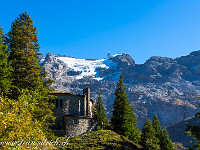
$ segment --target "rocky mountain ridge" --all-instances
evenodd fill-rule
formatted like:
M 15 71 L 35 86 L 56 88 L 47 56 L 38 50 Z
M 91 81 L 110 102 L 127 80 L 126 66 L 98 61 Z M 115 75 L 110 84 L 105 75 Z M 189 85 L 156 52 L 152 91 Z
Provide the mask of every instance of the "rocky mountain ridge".
M 126 86 L 128 98 L 138 117 L 138 122 L 139 128 L 142 128 L 144 123 L 145 118 L 151 118 L 155 112 L 158 116 L 162 126 L 166 127 L 192 116 L 197 112 L 199 103 L 198 96 L 200 93 L 200 51 L 194 51 L 188 55 L 173 59 L 171 58 L 154 56 L 150 58 L 143 64 L 136 64 L 130 55 L 124 53 L 112 56 L 106 59 L 97 60 L 93 59 L 80 59 L 59 55 L 48 54 L 41 60 L 41 64 L 48 73 L 48 77 L 52 78 L 56 82 L 52 87 L 57 90 L 78 93 L 82 93 L 82 89 L 88 87 L 91 89 L 91 98 L 96 99 L 99 87 L 101 90 L 103 101 L 109 117 L 111 116 L 112 106 L 115 96 L 116 85 L 121 73 L 123 75 Z

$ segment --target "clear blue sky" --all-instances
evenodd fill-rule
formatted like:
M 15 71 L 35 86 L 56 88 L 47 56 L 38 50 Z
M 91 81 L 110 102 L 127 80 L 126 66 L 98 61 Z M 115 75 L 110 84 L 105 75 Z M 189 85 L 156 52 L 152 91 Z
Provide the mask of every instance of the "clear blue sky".
M 28 13 L 34 21 L 34 25 L 39 28 L 39 42 L 41 47 L 40 52 L 44 54 L 51 52 L 54 54 L 63 54 L 80 58 L 93 58 L 100 59 L 107 56 L 107 52 L 109 51 L 113 54 L 124 52 L 130 54 L 137 63 L 144 63 L 150 56 L 163 56 L 173 58 L 188 54 L 193 51 L 200 49 L 200 0 L 6 0 L 1 0 L 0 17 L 0 23 L 6 34 L 10 30 L 11 24 L 18 16 L 21 13 L 27 11 Z

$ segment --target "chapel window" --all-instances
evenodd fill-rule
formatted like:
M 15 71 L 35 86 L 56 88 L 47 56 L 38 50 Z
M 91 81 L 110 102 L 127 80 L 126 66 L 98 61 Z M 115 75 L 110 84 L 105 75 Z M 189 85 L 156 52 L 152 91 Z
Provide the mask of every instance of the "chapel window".
M 73 125 L 77 125 L 78 123 L 78 119 L 74 119 L 73 121 Z
M 89 126 L 92 126 L 92 121 L 91 120 L 88 122 Z
M 60 108 L 64 107 L 63 106 L 63 99 L 60 99 Z
M 56 106 L 57 108 L 59 104 L 59 100 L 57 99 L 56 99 Z

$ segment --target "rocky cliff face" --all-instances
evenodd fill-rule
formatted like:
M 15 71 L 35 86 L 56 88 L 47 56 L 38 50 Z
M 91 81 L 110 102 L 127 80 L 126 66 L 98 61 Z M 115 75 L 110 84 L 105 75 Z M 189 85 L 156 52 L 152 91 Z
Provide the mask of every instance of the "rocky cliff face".
M 42 59 L 40 63 L 41 66 L 43 66 L 43 70 L 47 71 L 48 75 L 48 78 L 50 78 L 55 81 L 55 84 L 53 84 L 53 87 L 58 90 L 61 90 L 62 91 L 64 87 L 65 89 L 66 90 L 70 90 L 67 88 L 65 88 L 63 85 L 67 82 L 71 83 L 70 82 L 68 75 L 67 77 L 67 72 L 68 68 L 67 64 L 62 61 L 58 59 L 56 59 L 55 55 L 51 54 L 53 53 L 48 53 L 45 58 Z
M 101 89 L 103 101 L 106 107 L 108 116 L 110 117 L 113 107 L 113 103 L 115 96 L 114 94 L 116 89 L 117 82 L 121 73 L 123 75 L 129 100 L 138 117 L 139 127 L 142 128 L 145 118 L 152 118 L 155 112 L 158 116 L 162 126 L 168 127 L 168 126 L 181 121 L 192 116 L 197 112 L 199 103 L 198 96 L 200 93 L 200 51 L 195 51 L 186 56 L 183 56 L 175 59 L 164 57 L 160 57 L 154 56 L 149 59 L 143 64 L 135 64 L 135 61 L 127 54 L 115 55 L 107 59 L 98 60 L 90 59 L 80 59 L 59 55 L 54 55 L 50 53 L 41 61 L 41 65 L 43 65 L 45 70 L 49 73 L 49 77 L 56 81 L 53 87 L 57 90 L 68 91 L 70 92 L 81 93 L 83 88 L 89 87 L 91 90 L 91 98 L 96 99 L 99 87 Z

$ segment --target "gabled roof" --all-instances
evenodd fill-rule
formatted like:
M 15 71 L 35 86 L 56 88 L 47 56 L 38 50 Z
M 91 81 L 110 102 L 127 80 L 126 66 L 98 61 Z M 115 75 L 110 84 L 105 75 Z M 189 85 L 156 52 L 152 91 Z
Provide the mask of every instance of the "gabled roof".
M 85 95 L 84 95 L 73 93 L 62 91 L 53 91 L 52 94 L 53 94 L 57 95 L 55 94 L 68 95 L 77 96 L 81 97 L 85 97 Z M 90 99 L 90 102 L 91 100 L 94 105 L 94 100 L 92 99 Z
M 52 94 L 53 94 L 57 95 L 55 94 L 68 95 L 77 96 L 84 97 L 84 95 L 73 93 L 62 91 L 53 91 Z

